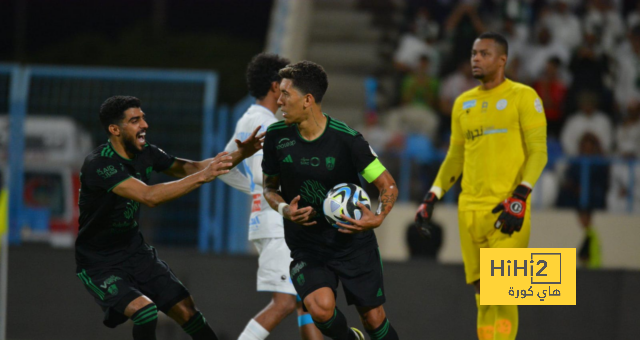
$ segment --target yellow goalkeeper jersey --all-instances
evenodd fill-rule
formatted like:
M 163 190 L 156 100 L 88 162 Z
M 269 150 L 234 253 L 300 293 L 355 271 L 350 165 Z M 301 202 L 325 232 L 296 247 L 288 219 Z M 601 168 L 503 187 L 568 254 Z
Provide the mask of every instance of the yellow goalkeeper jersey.
M 542 102 L 535 91 L 531 87 L 506 79 L 502 84 L 490 90 L 482 90 L 480 86 L 466 92 L 456 99 L 452 113 L 452 128 L 451 145 L 452 149 L 464 150 L 462 173 L 462 191 L 459 201 L 459 210 L 484 210 L 494 208 L 498 203 L 511 195 L 516 186 L 524 180 L 533 187 L 546 163 L 546 120 Z M 447 190 L 455 181 L 457 176 L 451 176 L 441 169 L 435 184 Z M 538 149 L 544 156 L 536 159 L 534 164 L 527 165 L 530 171 L 525 171 L 532 144 L 536 144 Z M 541 127 L 535 131 L 536 142 L 526 146 L 525 136 L 527 131 Z

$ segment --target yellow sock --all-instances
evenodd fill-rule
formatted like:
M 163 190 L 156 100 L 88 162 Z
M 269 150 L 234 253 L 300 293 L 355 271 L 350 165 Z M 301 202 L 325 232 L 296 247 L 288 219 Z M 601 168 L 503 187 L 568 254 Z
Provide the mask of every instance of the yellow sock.
M 494 305 L 480 305 L 480 297 L 478 293 L 475 296 L 478 310 L 477 325 L 478 340 L 515 340 L 518 328 L 518 310 L 516 305 L 502 305 L 498 306 Z

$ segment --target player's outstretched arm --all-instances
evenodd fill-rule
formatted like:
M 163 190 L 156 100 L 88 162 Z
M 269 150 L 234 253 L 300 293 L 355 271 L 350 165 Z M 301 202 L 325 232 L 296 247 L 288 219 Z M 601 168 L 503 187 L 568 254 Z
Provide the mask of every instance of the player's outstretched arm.
M 316 211 L 311 207 L 307 207 L 298 209 L 298 203 L 301 196 L 296 196 L 288 205 L 279 193 L 280 186 L 279 175 L 273 176 L 263 175 L 263 180 L 264 196 L 271 208 L 279 212 L 284 218 L 305 226 L 310 226 L 318 223 L 310 220 L 316 215 Z
M 216 177 L 229 172 L 231 157 L 225 153 L 220 153 L 201 171 L 188 176 L 180 180 L 148 186 L 143 182 L 135 178 L 131 177 L 117 185 L 113 190 L 114 193 L 120 196 L 137 201 L 150 207 L 154 207 L 161 204 L 185 195 L 199 187 L 205 183 L 213 181 Z
M 259 134 L 258 133 L 261 127 L 259 125 L 246 140 L 242 141 L 236 139 L 235 142 L 238 149 L 228 154 L 231 158 L 232 168 L 239 164 L 243 160 L 251 156 L 262 149 L 262 144 L 264 140 L 265 133 Z M 172 166 L 163 172 L 170 176 L 178 178 L 183 178 L 203 170 L 205 168 L 209 165 L 214 158 L 207 159 L 200 161 L 194 161 L 180 158 L 176 158 Z
M 350 224 L 337 223 L 340 227 L 339 232 L 350 234 L 361 232 L 376 228 L 380 226 L 393 207 L 398 197 L 398 191 L 397 186 L 393 178 L 387 170 L 386 170 L 372 182 L 378 189 L 380 193 L 379 200 L 379 205 L 375 214 L 360 202 L 358 205 L 363 214 L 360 220 L 356 220 L 341 214 L 341 218 L 349 222 Z

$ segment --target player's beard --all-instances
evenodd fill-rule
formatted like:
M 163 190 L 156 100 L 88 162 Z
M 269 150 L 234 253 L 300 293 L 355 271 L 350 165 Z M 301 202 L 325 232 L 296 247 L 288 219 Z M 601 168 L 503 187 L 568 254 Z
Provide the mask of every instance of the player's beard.
M 126 150 L 129 152 L 133 154 L 137 154 L 141 152 L 142 150 L 137 147 L 137 143 L 138 143 L 136 136 L 136 135 L 131 136 L 125 135 L 123 139 L 123 143 Z

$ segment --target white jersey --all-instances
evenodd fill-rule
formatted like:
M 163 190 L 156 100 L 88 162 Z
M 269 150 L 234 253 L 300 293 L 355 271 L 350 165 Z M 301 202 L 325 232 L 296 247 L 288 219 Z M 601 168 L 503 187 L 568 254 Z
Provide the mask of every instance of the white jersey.
M 263 177 L 261 164 L 263 157 L 263 152 L 259 151 L 251 157 L 243 160 L 242 164 L 247 175 L 242 174 L 237 168 L 233 168 L 229 173 L 219 177 L 220 180 L 233 187 L 248 194 L 252 195 L 252 203 L 248 237 L 251 240 L 265 238 L 284 237 L 284 228 L 282 216 L 272 209 L 263 196 L 263 190 L 262 181 Z M 244 140 L 250 136 L 253 131 L 257 126 L 261 126 L 260 133 L 264 132 L 273 123 L 278 122 L 274 114 L 266 108 L 260 105 L 255 104 L 250 106 L 237 123 L 234 134 L 226 146 L 224 151 L 231 152 L 238 150 L 234 139 Z

